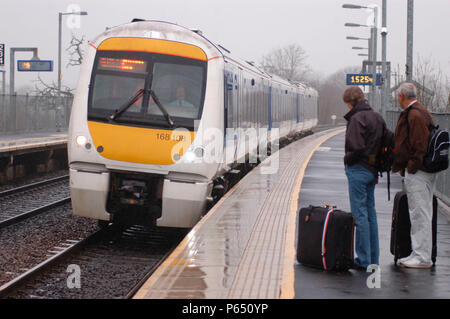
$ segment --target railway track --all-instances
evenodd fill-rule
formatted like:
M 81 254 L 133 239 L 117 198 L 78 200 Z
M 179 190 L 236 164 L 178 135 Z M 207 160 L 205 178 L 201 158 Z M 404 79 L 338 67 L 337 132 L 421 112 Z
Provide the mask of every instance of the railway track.
M 0 298 L 130 298 L 183 238 L 187 231 L 168 229 L 147 228 L 140 226 L 134 226 L 123 229 L 113 225 L 96 232 L 84 239 L 66 239 L 48 251 L 48 258 L 0 287 Z M 65 187 L 67 196 L 69 192 L 67 175 L 45 181 L 20 187 L 6 191 L 0 193 L 0 206 L 5 202 L 23 202 L 25 197 L 32 193 L 41 206 L 5 219 L 0 211 L 0 228 L 44 211 L 69 201 L 69 196 L 58 199 L 46 194 L 52 187 L 62 191 Z M 80 288 L 69 288 L 68 281 L 70 264 L 80 268 Z M 37 196 L 36 192 L 40 192 L 47 198 L 51 198 L 50 202 L 42 206 L 43 196 Z M 326 126 L 315 131 L 327 130 Z M 297 136 L 293 141 L 304 136 Z
M 77 240 L 67 241 L 52 250 L 48 259 L 0 287 L 0 298 L 56 298 L 60 299 L 73 298 L 130 298 L 140 286 L 151 274 L 176 246 L 186 234 L 186 230 L 149 228 L 138 226 L 133 226 L 121 229 L 112 225 L 104 229 L 100 230 L 83 240 Z M 70 287 L 69 269 L 79 269 L 79 287 Z
M 70 192 L 68 183 L 69 175 L 58 177 L 26 185 L 0 192 L 0 228 L 8 226 L 28 218 L 39 214 L 70 201 Z

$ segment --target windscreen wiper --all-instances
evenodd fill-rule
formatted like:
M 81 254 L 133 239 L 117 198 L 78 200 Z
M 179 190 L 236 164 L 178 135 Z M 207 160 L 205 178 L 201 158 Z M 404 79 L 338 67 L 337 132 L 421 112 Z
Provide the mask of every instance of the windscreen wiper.
M 113 121 L 115 120 L 137 101 L 143 94 L 149 92 L 158 107 L 171 127 L 174 127 L 174 122 L 170 116 L 167 111 L 161 103 L 156 94 L 153 90 L 151 90 L 139 89 L 130 99 L 117 110 L 112 113 L 109 117 L 109 119 Z
M 118 109 L 113 112 L 109 117 L 109 119 L 114 121 L 114 120 L 122 114 L 130 107 L 144 94 L 146 90 L 142 89 L 139 89 L 129 100 Z
M 172 128 L 174 126 L 174 122 L 171 118 L 167 111 L 161 103 L 156 94 L 153 90 L 150 90 L 150 94 L 153 99 L 160 110 L 163 114 L 169 124 Z

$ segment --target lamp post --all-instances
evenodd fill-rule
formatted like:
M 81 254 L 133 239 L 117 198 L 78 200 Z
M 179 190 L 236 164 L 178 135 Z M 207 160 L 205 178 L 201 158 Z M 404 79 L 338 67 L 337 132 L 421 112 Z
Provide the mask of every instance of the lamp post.
M 368 60 L 370 61 L 372 60 L 371 55 L 372 51 L 371 46 L 372 48 L 372 39 L 370 38 L 364 38 L 351 36 L 347 36 L 346 39 L 349 40 L 363 40 L 368 41 Z
M 408 0 L 407 5 L 407 50 L 406 73 L 406 80 L 407 82 L 411 82 L 413 77 L 413 38 L 414 16 L 414 0 Z
M 386 109 L 390 103 L 388 100 L 388 96 L 390 88 L 390 75 L 387 70 L 387 33 L 388 35 L 387 26 L 387 0 L 382 0 L 382 26 L 381 30 L 382 44 L 382 73 L 383 81 L 381 91 L 381 112 L 384 119 L 386 119 Z
M 89 14 L 85 11 L 81 11 L 77 12 L 67 12 L 63 13 L 59 12 L 58 16 L 59 20 L 58 19 L 59 24 L 58 39 L 58 91 L 60 95 L 61 89 L 61 82 L 62 78 L 61 71 L 61 54 L 62 30 L 62 16 L 65 15 L 78 15 L 83 16 Z
M 350 27 L 371 27 L 371 36 L 372 42 L 371 49 L 372 73 L 373 79 L 372 83 L 370 87 L 370 104 L 375 108 L 376 100 L 376 85 L 377 71 L 376 73 L 377 65 L 376 66 L 377 58 L 377 36 L 378 14 L 378 6 L 371 7 L 349 4 L 345 4 L 341 7 L 348 9 L 372 9 L 374 12 L 374 17 L 373 26 L 366 25 L 353 23 L 345 23 L 345 26 Z

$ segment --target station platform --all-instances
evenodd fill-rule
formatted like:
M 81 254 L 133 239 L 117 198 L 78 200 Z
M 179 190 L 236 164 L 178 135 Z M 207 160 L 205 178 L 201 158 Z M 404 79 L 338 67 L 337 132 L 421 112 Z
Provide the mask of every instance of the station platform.
M 301 206 L 331 204 L 350 212 L 345 172 L 343 164 L 345 127 L 317 133 L 290 144 L 273 155 L 254 169 L 229 191 L 188 234 L 180 244 L 152 275 L 135 295 L 134 299 L 190 299 L 201 298 L 212 299 L 347 298 L 450 298 L 450 223 L 446 216 L 440 215 L 438 223 L 438 249 L 437 266 L 430 270 L 395 268 L 389 249 L 392 201 L 388 202 L 385 182 L 382 178 L 376 189 L 376 201 L 380 238 L 380 288 L 368 288 L 367 281 L 371 273 L 352 270 L 343 273 L 327 272 L 304 267 L 295 260 L 296 246 L 297 211 Z M 392 176 L 391 197 L 401 188 L 401 177 Z M 275 173 L 266 175 L 274 163 L 279 163 Z
M 57 133 L 31 133 L 27 134 L 7 135 L 0 135 L 0 153 L 26 152 L 27 150 L 40 149 L 57 145 L 67 145 L 67 133 L 63 132 Z
M 22 178 L 35 172 L 40 173 L 46 173 L 67 167 L 67 132 L 60 132 L 58 133 L 33 133 L 9 135 L 0 135 L 0 185 Z

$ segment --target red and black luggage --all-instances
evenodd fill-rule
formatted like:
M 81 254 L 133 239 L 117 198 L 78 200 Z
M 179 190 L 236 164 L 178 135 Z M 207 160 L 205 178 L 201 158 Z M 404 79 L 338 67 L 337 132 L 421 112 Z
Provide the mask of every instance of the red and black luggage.
M 394 200 L 392 220 L 390 249 L 392 254 L 394 255 L 394 259 L 395 265 L 397 265 L 397 261 L 402 258 L 407 257 L 411 254 L 412 250 L 411 245 L 411 234 L 410 236 L 411 226 L 408 205 L 407 194 L 404 191 L 396 193 Z M 432 229 L 432 261 L 435 265 L 437 252 L 437 200 L 435 196 L 433 196 L 433 206 Z
M 303 265 L 326 270 L 344 271 L 353 266 L 354 218 L 352 214 L 328 206 L 322 207 L 309 206 L 301 209 L 298 218 L 298 226 L 297 259 Z

